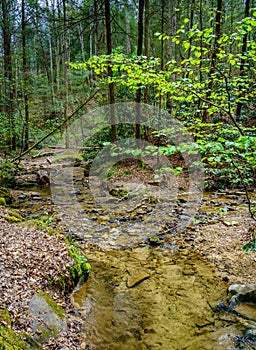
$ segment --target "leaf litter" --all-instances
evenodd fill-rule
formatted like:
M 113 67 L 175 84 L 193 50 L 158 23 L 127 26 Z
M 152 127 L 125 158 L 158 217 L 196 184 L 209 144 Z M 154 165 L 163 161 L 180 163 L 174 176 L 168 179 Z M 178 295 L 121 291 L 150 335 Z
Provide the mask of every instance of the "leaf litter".
M 82 322 L 82 316 L 78 309 L 73 306 L 68 296 L 63 295 L 52 286 L 58 275 L 69 274 L 67 267 L 75 263 L 68 253 L 68 247 L 60 237 L 54 236 L 30 227 L 23 227 L 17 224 L 12 224 L 2 217 L 0 217 L 0 308 L 9 310 L 12 322 L 12 329 L 18 333 L 25 331 L 33 336 L 33 331 L 31 327 L 32 319 L 27 312 L 29 303 L 34 294 L 41 290 L 49 294 L 54 301 L 63 307 L 66 313 L 68 327 L 66 331 L 62 331 L 56 339 L 50 338 L 47 344 L 44 344 L 43 348 L 54 350 L 60 349 L 77 350 L 82 340 L 81 328 Z M 0 216 L 8 215 L 8 211 L 0 207 Z

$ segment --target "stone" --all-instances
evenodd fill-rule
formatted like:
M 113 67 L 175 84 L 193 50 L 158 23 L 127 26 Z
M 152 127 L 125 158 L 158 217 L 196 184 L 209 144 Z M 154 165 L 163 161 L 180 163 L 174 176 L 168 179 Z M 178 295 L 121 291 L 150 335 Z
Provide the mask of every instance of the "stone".
M 230 306 L 232 306 L 232 307 L 241 302 L 244 303 L 252 303 L 256 304 L 256 284 L 250 284 L 246 285 L 242 284 L 234 284 L 229 287 L 228 290 L 230 297 Z
M 149 244 L 152 246 L 157 246 L 162 244 L 163 243 L 159 236 L 155 234 L 152 234 L 148 239 Z
M 127 286 L 128 288 L 132 288 L 134 287 L 143 281 L 149 278 L 150 276 L 147 272 L 143 271 L 140 271 L 128 276 L 127 281 Z
M 256 341 L 256 329 L 250 329 L 246 331 L 245 336 L 246 338 L 254 341 L 255 343 Z
M 42 169 L 40 170 L 38 170 L 37 175 L 37 180 L 40 185 L 50 184 L 48 183 L 50 183 L 50 179 L 47 171 Z
M 20 335 L 14 332 L 9 326 L 4 326 L 1 322 L 0 324 L 0 349 L 3 350 L 43 350 L 43 348 L 38 343 L 34 341 L 30 335 L 24 333 Z
M 51 337 L 56 337 L 61 332 L 67 330 L 67 324 L 64 310 L 47 294 L 40 290 L 38 293 L 34 295 L 30 302 L 28 311 L 30 316 L 33 317 L 32 328 L 36 334 L 35 339 L 41 343 L 47 342 Z

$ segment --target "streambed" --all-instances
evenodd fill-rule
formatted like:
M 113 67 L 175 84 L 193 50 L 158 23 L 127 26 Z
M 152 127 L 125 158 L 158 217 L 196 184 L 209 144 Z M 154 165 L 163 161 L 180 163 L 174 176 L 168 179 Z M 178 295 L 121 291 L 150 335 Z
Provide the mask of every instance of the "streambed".
M 148 233 L 149 231 L 155 238 L 157 231 L 152 222 L 147 224 L 147 230 L 141 232 L 141 222 L 151 206 L 144 203 L 134 211 L 115 211 L 96 206 L 94 202 L 88 186 L 78 175 L 75 188 L 68 193 L 68 199 L 75 197 L 72 206 L 67 200 L 65 191 L 54 189 L 54 195 L 59 196 L 58 207 L 51 200 L 52 188 L 45 186 L 20 188 L 16 193 L 16 201 L 13 205 L 20 209 L 24 216 L 38 218 L 44 214 L 50 215 L 56 213 L 51 225 L 77 242 L 84 249 L 93 269 L 86 284 L 73 293 L 73 302 L 83 310 L 87 322 L 83 323 L 84 343 L 83 349 L 115 350 L 130 349 L 161 349 L 166 350 L 191 349 L 253 349 L 249 343 L 240 341 L 247 327 L 255 327 L 255 322 L 249 323 L 232 314 L 214 311 L 218 304 L 226 301 L 228 281 L 222 280 L 213 266 L 205 261 L 202 256 L 194 251 L 193 244 L 197 230 L 197 221 L 213 224 L 219 220 L 219 208 L 229 208 L 231 213 L 239 209 L 232 204 L 234 201 L 237 207 L 244 205 L 244 197 L 240 194 L 234 194 L 234 198 L 223 198 L 223 194 L 216 198 L 215 194 L 207 195 L 193 225 L 181 242 L 175 229 L 175 225 L 169 229 L 167 234 L 157 236 L 158 241 L 152 241 Z M 182 209 L 186 207 L 186 195 L 184 200 L 180 200 L 178 207 L 173 207 L 172 215 L 166 210 L 166 219 L 178 220 L 180 215 L 184 215 Z M 214 213 L 213 206 L 217 208 Z

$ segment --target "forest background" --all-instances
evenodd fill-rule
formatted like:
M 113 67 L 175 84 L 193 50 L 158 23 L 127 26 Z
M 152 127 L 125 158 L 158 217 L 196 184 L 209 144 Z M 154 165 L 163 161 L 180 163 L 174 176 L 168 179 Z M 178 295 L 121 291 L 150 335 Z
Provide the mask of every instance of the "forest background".
M 187 1 L 163 0 L 123 0 L 119 1 L 101 0 L 2 0 L 0 12 L 0 41 L 1 45 L 0 60 L 0 147 L 2 155 L 0 174 L 1 184 L 15 182 L 15 170 L 12 161 L 28 150 L 35 142 L 39 148 L 49 144 L 46 135 L 55 130 L 59 134 L 65 131 L 70 120 L 85 114 L 89 109 L 119 102 L 133 101 L 153 105 L 167 110 L 169 114 L 180 120 L 195 140 L 190 152 L 199 153 L 206 170 L 206 189 L 221 188 L 228 186 L 241 186 L 246 190 L 251 216 L 255 217 L 255 207 L 250 201 L 250 189 L 255 187 L 256 153 L 255 149 L 256 121 L 255 107 L 256 83 L 256 8 L 253 0 L 191 0 Z M 129 136 L 151 140 L 155 146 L 148 150 L 169 156 L 183 152 L 182 145 L 169 144 L 166 136 L 169 130 L 156 131 L 140 126 L 139 122 L 133 126 L 121 125 L 102 130 L 86 143 L 87 148 L 86 159 L 93 158 L 96 153 L 94 147 L 101 148 L 107 143 Z

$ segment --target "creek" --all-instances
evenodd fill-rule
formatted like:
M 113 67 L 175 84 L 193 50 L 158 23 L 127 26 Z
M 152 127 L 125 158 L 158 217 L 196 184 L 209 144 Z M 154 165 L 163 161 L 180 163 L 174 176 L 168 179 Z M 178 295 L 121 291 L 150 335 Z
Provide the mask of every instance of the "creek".
M 73 292 L 72 297 L 73 303 L 83 310 L 86 321 L 83 325 L 84 341 L 84 349 L 107 350 L 178 350 L 182 349 L 191 350 L 251 349 L 256 348 L 250 342 L 242 341 L 247 325 L 232 313 L 217 312 L 216 307 L 226 300 L 228 284 L 219 278 L 214 267 L 206 262 L 200 255 L 193 250 L 193 244 L 184 246 L 178 242 L 174 228 L 164 235 L 158 235 L 153 222 L 143 220 L 152 209 L 148 197 L 133 211 L 127 209 L 123 200 L 114 210 L 111 206 L 100 207 L 95 202 L 88 185 L 82 178 L 78 167 L 74 188 L 65 190 L 61 187 L 33 186 L 24 188 L 20 187 L 16 192 L 16 201 L 14 205 L 27 217 L 39 219 L 43 214 L 54 215 L 52 226 L 78 243 L 85 252 L 92 268 L 88 281 Z M 186 200 L 180 200 L 178 208 L 173 208 L 174 221 L 184 214 L 182 208 L 186 206 Z M 118 186 L 118 194 L 123 191 L 122 186 Z M 165 216 L 168 220 L 168 209 Z

